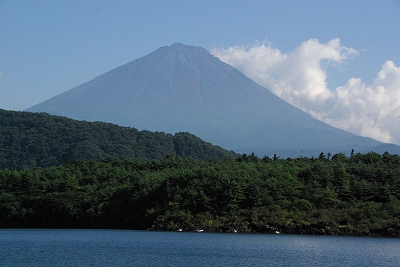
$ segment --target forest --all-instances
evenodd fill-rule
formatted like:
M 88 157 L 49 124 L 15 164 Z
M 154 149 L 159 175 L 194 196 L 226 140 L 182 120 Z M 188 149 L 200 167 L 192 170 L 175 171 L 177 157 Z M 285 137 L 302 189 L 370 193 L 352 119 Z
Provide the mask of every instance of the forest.
M 59 166 L 0 170 L 0 228 L 96 228 L 141 229 L 176 231 L 194 231 L 198 229 L 215 232 L 271 233 L 296 233 L 330 235 L 351 235 L 400 237 L 400 156 L 387 153 L 379 154 L 373 152 L 362 154 L 353 152 L 348 156 L 341 153 L 333 155 L 321 153 L 317 158 L 289 158 L 269 157 L 259 158 L 253 154 L 249 155 L 244 154 L 232 159 L 199 159 L 168 156 L 161 159 L 139 159 L 123 160 L 111 157 L 103 160 L 71 161 Z
M 206 142 L 188 132 L 180 132 L 173 135 L 161 132 L 140 131 L 134 128 L 119 126 L 111 123 L 78 121 L 64 117 L 41 113 L 9 111 L 0 109 L 0 169 L 45 167 L 62 165 L 71 160 L 100 160 L 112 157 L 123 159 L 130 158 L 153 159 L 161 159 L 167 156 L 176 156 L 200 159 L 219 158 L 217 159 L 236 158 L 237 154 Z

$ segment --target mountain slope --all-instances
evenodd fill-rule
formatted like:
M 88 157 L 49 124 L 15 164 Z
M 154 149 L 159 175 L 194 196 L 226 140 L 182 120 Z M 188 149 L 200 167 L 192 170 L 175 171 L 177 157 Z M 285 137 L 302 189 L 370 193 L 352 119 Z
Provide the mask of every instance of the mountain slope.
M 231 150 L 248 153 L 255 151 L 272 151 L 304 151 L 347 152 L 354 148 L 357 152 L 383 144 L 370 138 L 364 138 L 330 126 L 314 119 L 309 115 L 285 102 L 254 82 L 232 67 L 211 55 L 203 48 L 178 44 L 167 47 L 162 47 L 147 55 L 103 74 L 88 82 L 32 107 L 26 110 L 36 112 L 40 111 L 81 120 L 104 121 L 142 129 L 172 133 L 184 131 L 192 133 L 207 141 Z
M 382 153 L 388 152 L 391 154 L 395 154 L 400 155 L 400 146 L 393 144 L 381 144 L 379 146 L 364 150 L 365 151 L 358 151 L 361 153 L 367 153 L 371 151 L 375 152 L 379 154 L 384 154 Z
M 111 157 L 122 159 L 160 159 L 166 156 L 178 156 L 199 159 L 206 159 L 215 158 L 219 159 L 234 158 L 236 154 L 210 144 L 189 133 L 178 133 L 174 135 L 159 132 L 139 131 L 133 128 L 123 127 L 109 123 L 77 121 L 63 117 L 40 113 L 6 111 L 0 109 L 0 169 L 8 168 L 39 167 L 53 166 L 62 164 L 69 160 L 87 160 L 104 159 Z

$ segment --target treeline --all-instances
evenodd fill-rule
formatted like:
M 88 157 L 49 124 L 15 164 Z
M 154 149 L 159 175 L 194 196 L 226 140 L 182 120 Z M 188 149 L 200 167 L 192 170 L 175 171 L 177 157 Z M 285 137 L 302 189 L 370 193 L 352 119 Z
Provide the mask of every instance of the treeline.
M 387 154 L 370 153 L 364 154 L 353 154 L 347 158 L 344 154 L 328 155 L 322 154 L 317 158 L 282 159 L 265 157 L 261 159 L 253 155 L 243 155 L 236 159 L 212 160 L 183 159 L 175 156 L 157 160 L 120 160 L 113 158 L 100 161 L 76 161 L 55 167 L 0 171 L 0 227 L 114 228 L 129 229 L 175 230 L 192 231 L 198 228 L 207 231 L 228 231 L 270 233 L 277 231 L 288 233 L 387 236 L 400 236 L 400 156 Z
M 168 155 L 201 159 L 217 158 L 218 159 L 233 158 L 237 156 L 234 152 L 225 150 L 220 147 L 214 146 L 189 133 L 178 133 L 174 135 L 161 132 L 140 131 L 134 128 L 124 127 L 108 123 L 79 121 L 43 113 L 7 111 L 0 109 L 0 169 L 45 167 L 62 165 L 70 160 L 100 160 L 112 157 L 123 159 L 132 159 L 136 158 L 147 159 L 161 159 Z

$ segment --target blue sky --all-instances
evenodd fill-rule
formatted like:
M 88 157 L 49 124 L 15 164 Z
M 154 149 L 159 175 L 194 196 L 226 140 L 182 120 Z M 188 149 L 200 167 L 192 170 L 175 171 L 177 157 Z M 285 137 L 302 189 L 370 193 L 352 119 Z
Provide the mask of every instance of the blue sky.
M 400 143 L 400 130 L 397 126 L 400 113 L 400 102 L 396 102 L 396 97 L 400 98 L 400 81 L 398 74 L 400 63 L 400 0 L 320 1 L 254 1 L 185 1 L 181 0 L 145 1 L 61 1 L 57 0 L 41 1 L 0 0 L 0 108 L 10 110 L 23 110 L 94 78 L 103 73 L 147 54 L 162 46 L 170 45 L 177 42 L 204 47 L 240 70 L 284 99 L 323 121 L 358 134 L 389 142 Z M 302 92 L 292 86 L 288 89 L 276 87 L 283 82 L 311 87 L 310 92 Z M 282 78 L 278 81 L 264 80 L 255 74 L 264 71 Z M 275 54 L 281 63 L 269 65 L 262 60 Z M 303 75 L 317 76 L 317 81 L 303 80 L 300 84 L 298 78 Z M 311 70 L 307 64 L 297 65 L 298 59 L 315 65 Z M 370 103 L 368 99 L 384 99 L 378 103 Z M 378 72 L 386 78 L 377 82 Z M 235 58 L 234 53 L 242 53 L 242 58 Z M 293 72 L 284 72 L 293 65 Z M 309 98 L 317 92 L 321 92 L 317 97 Z M 387 105 L 394 108 L 383 110 Z M 317 90 L 311 86 L 324 87 Z M 305 97 L 296 99 L 300 94 Z M 297 72 L 306 69 L 304 73 Z

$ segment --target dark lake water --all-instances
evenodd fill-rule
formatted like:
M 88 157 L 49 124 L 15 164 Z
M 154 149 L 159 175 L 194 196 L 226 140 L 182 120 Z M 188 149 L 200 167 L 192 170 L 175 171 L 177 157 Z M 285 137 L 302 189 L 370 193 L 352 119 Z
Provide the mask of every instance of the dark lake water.
M 56 230 L 18 229 L 2 229 L 0 233 L 0 266 L 134 266 L 400 266 L 400 239 L 386 238 L 340 237 L 324 236 L 248 234 L 233 233 L 229 234 L 207 233 L 169 232 L 110 230 Z

